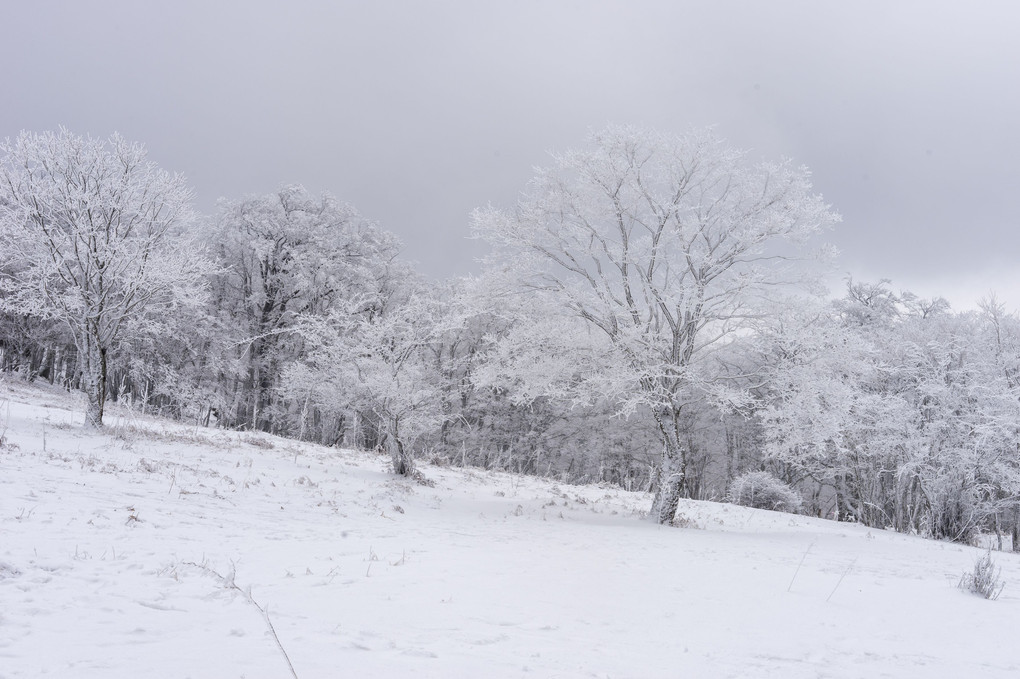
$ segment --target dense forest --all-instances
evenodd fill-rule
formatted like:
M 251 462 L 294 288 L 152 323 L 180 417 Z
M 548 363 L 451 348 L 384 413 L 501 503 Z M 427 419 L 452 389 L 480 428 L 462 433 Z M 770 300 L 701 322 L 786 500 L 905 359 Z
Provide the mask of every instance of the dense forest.
M 1020 319 L 990 296 L 974 311 L 953 311 L 943 299 L 922 299 L 885 281 L 850 281 L 836 300 L 818 289 L 828 258 L 823 236 L 840 218 L 812 189 L 807 170 L 785 163 L 753 163 L 707 131 L 677 136 L 623 126 L 593 132 L 588 146 L 553 156 L 512 206 L 480 208 L 471 217 L 473 233 L 493 246 L 476 277 L 436 282 L 417 274 L 396 237 L 333 195 L 312 195 L 300 186 L 224 201 L 216 215 L 195 215 L 186 181 L 149 163 L 143 147 L 120 138 L 94 139 L 67 132 L 26 133 L 0 147 L 0 370 L 11 379 L 42 380 L 84 393 L 86 425 L 101 428 L 106 400 L 208 426 L 258 430 L 330 446 L 384 450 L 392 457 L 393 471 L 429 483 L 420 462 L 473 466 L 654 491 L 653 519 L 673 523 L 680 497 L 765 503 L 792 496 L 791 508 L 812 514 L 965 543 L 982 530 L 1020 538 Z

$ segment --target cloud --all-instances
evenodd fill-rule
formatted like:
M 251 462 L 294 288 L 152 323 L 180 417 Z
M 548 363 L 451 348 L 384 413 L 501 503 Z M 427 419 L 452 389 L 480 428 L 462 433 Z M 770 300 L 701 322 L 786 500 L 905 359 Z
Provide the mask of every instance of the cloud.
M 720 134 L 757 157 L 789 157 L 812 168 L 816 186 L 846 219 L 834 236 L 847 268 L 874 269 L 883 277 L 924 279 L 961 287 L 1020 247 L 1012 196 L 1019 181 L 1019 67 L 1012 28 L 1020 16 L 1020 5 L 1008 2 L 684 2 L 402 2 L 385 0 L 371 3 L 295 2 L 282 11 L 278 3 L 15 3 L 7 11 L 8 34 L 0 45 L 0 57 L 9 65 L 0 117 L 0 136 L 64 125 L 77 132 L 106 135 L 115 130 L 147 144 L 156 161 L 191 178 L 204 211 L 213 211 L 216 199 L 270 191 L 289 181 L 334 193 L 400 236 L 426 272 L 438 276 L 472 272 L 479 245 L 466 243 L 468 211 L 484 203 L 511 204 L 548 152 L 582 144 L 587 129 L 618 121 L 675 130 L 715 124 Z

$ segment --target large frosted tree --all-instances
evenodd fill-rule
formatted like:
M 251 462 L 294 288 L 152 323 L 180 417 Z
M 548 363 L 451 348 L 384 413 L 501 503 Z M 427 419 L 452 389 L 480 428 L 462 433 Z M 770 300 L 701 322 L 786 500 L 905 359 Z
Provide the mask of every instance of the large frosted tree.
M 764 304 L 782 296 L 801 276 L 790 263 L 798 245 L 839 219 L 812 189 L 807 170 L 784 163 L 751 163 L 708 131 L 676 136 L 627 127 L 611 127 L 591 135 L 589 148 L 555 155 L 552 167 L 540 170 L 514 209 L 479 209 L 473 216 L 475 232 L 500 248 L 502 265 L 515 272 L 525 290 L 550 297 L 563 311 L 587 324 L 594 346 L 577 347 L 580 367 L 569 378 L 574 388 L 600 390 L 626 412 L 642 406 L 652 412 L 663 446 L 658 472 L 660 483 L 651 515 L 662 524 L 671 522 L 687 485 L 686 414 L 691 406 L 719 385 L 709 359 L 713 352 L 759 320 Z M 591 358 L 593 347 L 600 356 L 595 369 Z
M 25 133 L 0 145 L 0 272 L 0 308 L 8 312 L 58 321 L 66 325 L 74 339 L 86 402 L 85 422 L 89 426 L 102 427 L 106 392 L 108 355 L 126 331 L 140 329 L 148 315 L 173 313 L 176 307 L 201 301 L 203 258 L 187 246 L 182 229 L 192 221 L 191 194 L 182 176 L 163 171 L 148 159 L 144 147 L 114 135 L 107 140 L 79 136 L 62 129 L 58 132 Z
M 298 317 L 322 317 L 353 298 L 384 299 L 396 283 L 410 274 L 396 258 L 401 246 L 395 237 L 360 215 L 355 208 L 326 193 L 316 197 L 299 185 L 289 185 L 272 194 L 253 196 L 223 204 L 214 236 L 214 248 L 221 267 L 213 282 L 215 302 L 221 319 L 235 339 L 231 344 L 241 353 L 236 370 L 238 375 L 228 412 L 221 413 L 230 425 L 269 429 L 282 424 L 281 413 L 275 412 L 281 373 L 289 363 L 307 352 L 296 329 Z

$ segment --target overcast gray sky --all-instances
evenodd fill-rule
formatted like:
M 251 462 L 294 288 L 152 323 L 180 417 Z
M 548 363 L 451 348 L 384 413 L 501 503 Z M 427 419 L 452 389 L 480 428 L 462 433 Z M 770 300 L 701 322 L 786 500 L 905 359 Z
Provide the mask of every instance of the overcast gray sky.
M 549 152 L 580 146 L 589 128 L 628 122 L 677 132 L 708 124 L 755 159 L 789 157 L 812 168 L 815 187 L 845 218 L 831 239 L 842 251 L 840 269 L 863 279 L 892 278 L 895 288 L 946 296 L 959 308 L 993 288 L 1014 308 L 1020 307 L 1020 209 L 1020 3 L 1011 0 L 743 1 L 422 0 L 193 2 L 5 1 L 0 56 L 5 67 L 0 89 L 0 137 L 66 126 L 74 132 L 105 136 L 115 131 L 147 145 L 153 160 L 188 177 L 198 194 L 198 209 L 213 214 L 217 198 L 269 192 L 286 183 L 300 182 L 313 191 L 328 190 L 402 238 L 423 271 L 437 277 L 474 272 L 482 246 L 467 240 L 469 210 L 487 203 L 510 205 Z

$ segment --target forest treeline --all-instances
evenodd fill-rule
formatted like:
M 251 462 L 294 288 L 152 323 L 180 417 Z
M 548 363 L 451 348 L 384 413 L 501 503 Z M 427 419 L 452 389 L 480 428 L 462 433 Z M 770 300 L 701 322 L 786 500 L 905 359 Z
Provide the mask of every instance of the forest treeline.
M 184 179 L 151 165 L 142 147 L 115 136 L 101 141 L 67 132 L 25 134 L 0 148 L 0 366 L 5 374 L 86 392 L 86 423 L 101 427 L 105 400 L 203 425 L 262 431 L 333 446 L 386 450 L 396 472 L 426 481 L 415 462 L 479 466 L 582 483 L 603 482 L 657 493 L 652 518 L 673 522 L 679 497 L 724 500 L 735 483 L 759 471 L 799 494 L 805 513 L 964 542 L 987 530 L 1020 541 L 1020 320 L 991 297 L 976 311 L 953 311 L 943 299 L 922 299 L 882 282 L 849 281 L 835 301 L 817 293 L 818 240 L 839 218 L 811 189 L 806 170 L 785 164 L 752 163 L 706 131 L 674 136 L 625 127 L 594 132 L 587 148 L 554 156 L 513 207 L 479 209 L 472 217 L 472 231 L 492 244 L 492 255 L 478 276 L 438 282 L 416 273 L 395 236 L 332 195 L 312 195 L 298 185 L 222 203 L 216 216 L 195 215 Z

